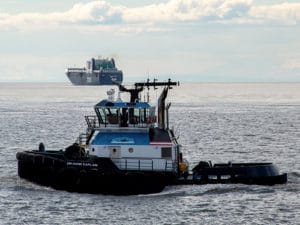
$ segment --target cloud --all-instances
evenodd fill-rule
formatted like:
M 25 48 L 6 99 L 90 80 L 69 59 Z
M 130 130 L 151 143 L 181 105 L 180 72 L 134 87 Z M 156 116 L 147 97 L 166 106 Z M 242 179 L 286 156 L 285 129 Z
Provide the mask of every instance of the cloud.
M 143 26 L 149 29 L 149 25 L 157 28 L 149 30 L 156 30 L 161 25 L 171 26 L 177 23 L 185 22 L 206 23 L 269 23 L 298 24 L 300 19 L 300 3 L 286 3 L 270 5 L 261 5 L 257 6 L 250 0 L 171 0 L 165 3 L 153 4 L 137 7 L 130 7 L 119 5 L 113 5 L 105 1 L 92 1 L 88 3 L 80 3 L 76 4 L 70 9 L 64 12 L 38 13 L 26 13 L 12 14 L 4 13 L 0 14 L 0 29 L 25 29 L 68 26 L 78 26 L 87 27 L 98 26 L 102 28 L 107 27 L 119 26 L 131 30 L 130 28 L 135 27 L 139 29 Z
M 118 23 L 118 24 L 122 22 L 121 16 L 122 12 L 122 6 L 113 6 L 108 3 L 104 1 L 95 1 L 85 4 L 80 3 L 75 5 L 69 10 L 64 12 L 40 13 L 31 13 L 9 14 L 0 14 L 0 29 L 14 28 L 18 29 L 37 28 L 53 27 L 57 27 L 63 25 L 84 25 L 107 24 L 111 24 Z
M 253 6 L 249 12 L 250 17 L 263 21 L 272 21 L 286 23 L 294 24 L 298 24 L 300 20 L 300 3 L 284 3 L 275 5 L 267 6 Z

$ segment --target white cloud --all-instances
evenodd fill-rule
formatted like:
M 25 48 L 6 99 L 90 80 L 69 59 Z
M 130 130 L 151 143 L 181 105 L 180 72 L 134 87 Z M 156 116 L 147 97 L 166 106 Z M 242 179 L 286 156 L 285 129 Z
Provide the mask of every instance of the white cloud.
M 282 3 L 282 4 L 267 6 L 253 6 L 249 12 L 249 15 L 254 18 L 259 20 L 266 21 L 272 21 L 286 23 L 295 24 L 299 23 L 300 19 L 300 3 Z
M 84 25 L 107 24 L 111 24 L 118 23 L 122 22 L 120 16 L 122 12 L 122 6 L 113 6 L 108 3 L 104 1 L 94 1 L 89 3 L 85 4 L 80 3 L 75 5 L 69 10 L 65 12 L 39 13 L 32 13 L 8 14 L 0 14 L 0 28 L 4 29 L 7 28 L 19 28 L 17 29 L 37 28 L 46 27 L 44 26 L 56 27 L 62 25 Z
M 162 24 L 171 26 L 179 22 L 190 22 L 203 23 L 207 22 L 220 23 L 268 23 L 272 22 L 281 23 L 295 24 L 299 23 L 300 17 L 300 3 L 285 3 L 261 6 L 257 6 L 250 0 L 170 0 L 169 2 L 138 7 L 128 7 L 120 5 L 113 5 L 105 1 L 92 1 L 88 3 L 83 3 L 75 4 L 71 9 L 64 12 L 40 13 L 0 14 L 0 29 L 25 29 L 67 26 L 73 25 L 89 27 L 98 25 L 99 28 L 116 26 L 120 28 L 125 25 L 129 29 L 133 27 L 140 29 L 144 24 L 149 30 L 149 26 L 156 27 L 155 29 L 150 29 L 150 31 L 156 30 Z

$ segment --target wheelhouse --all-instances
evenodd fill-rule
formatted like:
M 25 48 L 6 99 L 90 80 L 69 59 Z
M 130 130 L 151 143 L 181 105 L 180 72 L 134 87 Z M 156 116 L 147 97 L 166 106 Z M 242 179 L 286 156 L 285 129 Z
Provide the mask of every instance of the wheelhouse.
M 153 127 L 156 121 L 155 112 L 155 107 L 151 106 L 146 102 L 129 103 L 123 102 L 113 102 L 108 100 L 104 100 L 95 105 L 95 110 L 100 126 L 102 125 L 106 127 L 110 126 L 111 127 L 149 127 Z

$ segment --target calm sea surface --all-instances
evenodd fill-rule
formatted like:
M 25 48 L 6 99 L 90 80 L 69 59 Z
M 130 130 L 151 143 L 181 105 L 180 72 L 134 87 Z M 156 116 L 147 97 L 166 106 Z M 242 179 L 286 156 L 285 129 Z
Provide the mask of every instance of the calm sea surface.
M 225 185 L 182 186 L 168 187 L 161 193 L 149 195 L 127 196 L 112 196 L 70 193 L 36 185 L 19 178 L 17 172 L 16 152 L 36 148 L 41 140 L 50 149 L 62 149 L 73 143 L 80 132 L 85 130 L 84 115 L 93 115 L 93 105 L 106 96 L 106 90 L 112 87 L 86 87 L 72 86 L 67 83 L 0 83 L 0 224 L 205 224 L 300 224 L 300 83 L 184 83 L 170 91 L 169 101 L 173 101 L 170 112 L 172 126 L 182 145 L 184 154 L 192 166 L 200 160 L 210 160 L 214 162 L 274 162 L 282 172 L 288 172 L 288 183 L 284 185 L 269 186 Z M 159 92 L 151 95 L 157 97 Z

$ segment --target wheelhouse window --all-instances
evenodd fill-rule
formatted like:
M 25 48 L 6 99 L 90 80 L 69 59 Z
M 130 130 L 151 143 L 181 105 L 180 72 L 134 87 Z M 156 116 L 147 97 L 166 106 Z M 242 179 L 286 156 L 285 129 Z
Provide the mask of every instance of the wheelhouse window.
M 104 110 L 101 108 L 96 108 L 95 111 L 99 121 L 99 124 L 105 124 L 106 122 L 106 118 Z
M 129 123 L 132 124 L 136 124 L 140 123 L 140 109 L 138 108 L 129 108 Z
M 131 125 L 135 126 L 139 124 L 145 124 L 142 126 L 149 126 L 146 124 L 152 124 L 157 121 L 155 121 L 155 107 L 140 108 L 128 107 L 123 107 L 119 108 L 113 107 L 105 107 L 101 108 L 96 108 L 95 110 L 100 124 L 105 124 L 105 126 L 109 124 L 115 125 L 119 125 L 121 127 L 127 127 Z
M 97 108 L 96 111 L 97 117 L 98 115 L 99 123 L 102 124 L 118 124 L 119 122 L 119 109 L 117 108 Z
M 119 122 L 119 109 L 117 108 L 105 108 L 105 113 L 107 120 L 109 124 L 118 124 Z
M 151 117 L 152 111 L 151 113 L 151 108 L 133 108 L 128 110 L 131 111 L 130 118 L 130 123 L 133 124 L 137 124 L 141 123 L 148 124 L 153 122 L 152 118 Z M 152 117 L 154 117 L 155 110 L 153 113 Z

